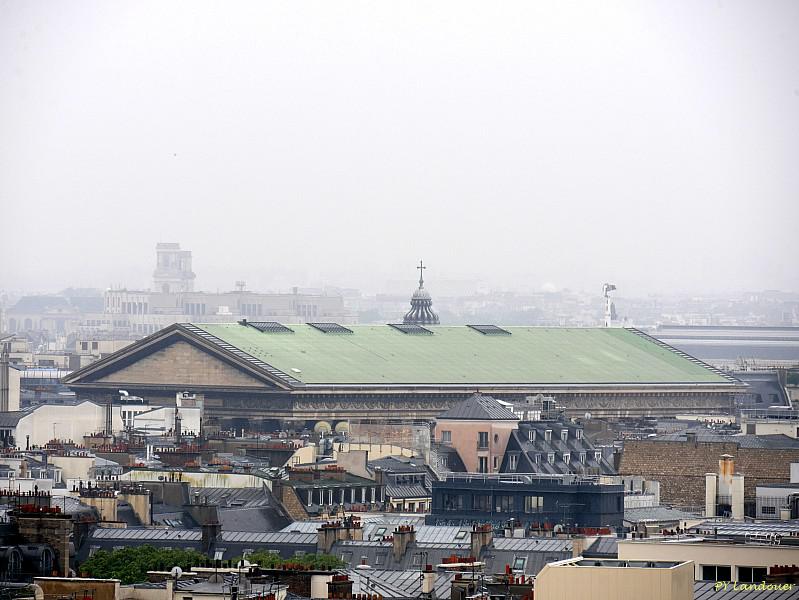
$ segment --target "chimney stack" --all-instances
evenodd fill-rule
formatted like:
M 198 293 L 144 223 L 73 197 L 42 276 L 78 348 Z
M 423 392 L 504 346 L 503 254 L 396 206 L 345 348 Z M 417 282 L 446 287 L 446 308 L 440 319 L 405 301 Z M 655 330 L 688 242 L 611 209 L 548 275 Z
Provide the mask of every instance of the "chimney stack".
M 487 523 L 482 525 L 474 525 L 471 534 L 471 554 L 475 559 L 479 559 L 482 550 L 490 546 L 493 542 L 493 529 L 491 523 Z
M 401 525 L 396 527 L 393 533 L 393 549 L 395 561 L 400 562 L 407 550 L 408 546 L 415 542 L 415 529 L 413 525 Z

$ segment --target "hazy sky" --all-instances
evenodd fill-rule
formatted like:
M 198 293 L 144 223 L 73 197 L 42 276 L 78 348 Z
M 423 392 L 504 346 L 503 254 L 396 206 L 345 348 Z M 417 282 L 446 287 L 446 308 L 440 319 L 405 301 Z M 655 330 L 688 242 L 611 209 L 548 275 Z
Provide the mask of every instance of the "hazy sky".
M 504 288 L 538 288 L 545 283 L 599 291 L 603 281 L 614 281 L 624 295 L 668 290 L 799 289 L 799 1 L 538 2 L 302 2 L 80 2 L 0 2 L 0 289 L 56 289 L 66 286 L 149 285 L 156 241 L 177 241 L 193 251 L 199 289 L 229 289 L 238 278 L 257 289 L 332 284 L 379 291 L 391 280 L 414 278 L 414 264 L 423 256 L 431 291 L 437 279 L 475 279 Z

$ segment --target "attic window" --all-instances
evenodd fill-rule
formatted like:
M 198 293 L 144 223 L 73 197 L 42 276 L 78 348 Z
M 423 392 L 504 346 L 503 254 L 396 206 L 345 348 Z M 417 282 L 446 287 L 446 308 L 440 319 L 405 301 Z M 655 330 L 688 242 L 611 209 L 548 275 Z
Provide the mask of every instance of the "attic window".
M 547 429 L 546 431 L 545 429 L 545 441 L 551 441 L 552 435 L 552 430 Z
M 581 440 L 583 437 L 583 431 L 582 429 L 578 429 L 575 431 L 575 435 L 577 440 Z
M 528 437 L 530 442 L 534 442 L 536 438 L 536 430 L 534 429 L 530 429 L 528 432 Z
M 602 452 L 600 451 L 595 451 L 594 453 L 594 457 L 595 461 L 601 461 L 602 457 Z
M 467 535 L 467 531 L 461 530 L 456 533 L 456 534 L 454 538 L 455 541 L 459 541 L 465 539 L 466 535 Z
M 501 328 L 495 325 L 468 325 L 466 326 L 482 334 L 487 335 L 511 335 L 511 332 Z
M 414 324 L 389 324 L 389 326 L 405 334 L 414 335 L 433 335 L 433 331 L 430 330 L 422 326 Z
M 563 441 L 567 441 L 568 437 L 568 431 L 567 429 L 563 429 L 562 431 L 561 429 L 561 440 Z
M 384 527 L 379 527 L 375 532 L 374 536 L 382 538 L 385 534 L 388 528 Z
M 353 334 L 352 330 L 341 325 L 333 322 L 327 323 L 308 323 L 308 325 L 314 328 L 323 333 L 328 334 Z
M 250 322 L 245 319 L 239 322 L 240 325 L 249 326 L 263 333 L 293 333 L 293 330 L 288 327 L 277 322 Z

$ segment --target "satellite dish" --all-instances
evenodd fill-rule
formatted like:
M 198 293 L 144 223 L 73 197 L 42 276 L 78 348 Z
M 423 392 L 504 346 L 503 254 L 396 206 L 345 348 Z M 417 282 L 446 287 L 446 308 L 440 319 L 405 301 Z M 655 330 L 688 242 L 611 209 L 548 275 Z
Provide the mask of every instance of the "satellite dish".
M 586 412 L 584 417 L 586 420 L 590 420 L 592 418 L 592 414 L 590 412 Z
M 172 568 L 170 572 L 171 576 L 175 579 L 179 579 L 183 572 L 183 570 L 178 566 L 176 566 Z

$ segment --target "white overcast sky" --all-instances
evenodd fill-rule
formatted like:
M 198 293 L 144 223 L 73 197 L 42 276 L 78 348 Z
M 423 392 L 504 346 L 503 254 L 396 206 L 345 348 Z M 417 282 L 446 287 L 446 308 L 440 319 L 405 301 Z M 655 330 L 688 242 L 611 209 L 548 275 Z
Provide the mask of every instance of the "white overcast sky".
M 599 291 L 603 281 L 614 281 L 622 293 L 777 289 L 799 291 L 799 1 L 464 2 L 343 2 L 338 0 L 269 2 L 93 2 L 0 0 L 0 289 L 56 290 L 66 286 L 149 286 L 156 241 L 177 241 L 193 251 L 199 289 L 230 289 L 237 278 L 260 290 L 329 284 L 379 291 L 390 281 L 413 279 L 420 256 L 429 264 L 428 281 L 468 279 L 507 289 L 535 289 L 544 284 Z

